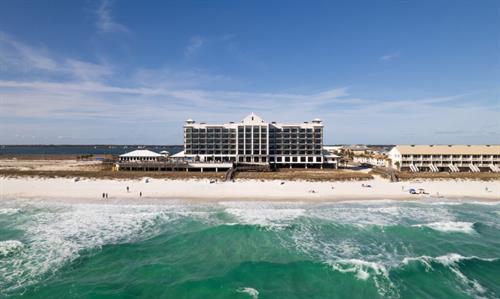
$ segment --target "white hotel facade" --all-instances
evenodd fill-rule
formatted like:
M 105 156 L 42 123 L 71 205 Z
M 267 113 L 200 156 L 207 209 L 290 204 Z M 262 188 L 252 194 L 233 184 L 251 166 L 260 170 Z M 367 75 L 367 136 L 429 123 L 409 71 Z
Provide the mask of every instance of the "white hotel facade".
M 500 172 L 500 145 L 396 145 L 388 154 L 392 167 L 404 171 L 410 171 L 414 172 L 423 171 L 437 172 L 442 171 L 458 172 L 462 171 L 473 172 L 487 171 Z
M 269 123 L 252 113 L 238 123 L 215 124 L 197 123 L 191 119 L 187 120 L 184 126 L 184 151 L 181 156 L 194 161 L 205 162 L 226 162 L 230 163 L 271 165 L 277 167 L 337 167 L 337 160 L 328 157 L 323 151 L 323 122 L 318 119 L 308 122 L 293 124 L 286 124 L 273 122 Z

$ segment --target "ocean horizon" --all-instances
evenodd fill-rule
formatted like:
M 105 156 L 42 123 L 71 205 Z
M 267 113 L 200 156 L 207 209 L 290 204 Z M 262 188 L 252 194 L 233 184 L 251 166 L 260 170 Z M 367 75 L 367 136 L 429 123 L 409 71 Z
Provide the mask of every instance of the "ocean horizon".
M 90 155 L 88 154 L 97 155 L 119 155 L 138 149 L 147 149 L 158 152 L 166 150 L 171 154 L 177 153 L 183 150 L 183 145 L 140 145 L 136 144 L 126 145 L 127 144 L 119 145 L 107 145 L 103 144 L 97 145 L 53 145 L 48 144 L 44 145 L 0 145 L 0 156 L 5 155 L 17 155 L 21 156 L 28 155 Z

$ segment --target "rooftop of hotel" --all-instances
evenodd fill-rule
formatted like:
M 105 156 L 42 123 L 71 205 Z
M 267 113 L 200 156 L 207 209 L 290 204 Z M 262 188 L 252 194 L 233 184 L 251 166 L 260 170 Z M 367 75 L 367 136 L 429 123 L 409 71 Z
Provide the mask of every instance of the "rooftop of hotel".
M 208 124 L 203 122 L 197 123 L 191 118 L 186 120 L 186 124 L 197 128 L 216 127 L 231 127 L 236 128 L 239 124 L 248 125 L 264 125 L 271 124 L 276 127 L 314 127 L 323 126 L 322 121 L 318 118 L 313 119 L 311 122 L 295 123 L 287 123 L 269 122 L 271 123 L 266 122 L 260 117 L 254 113 L 251 113 L 240 121 L 239 123 L 232 122 L 223 124 Z

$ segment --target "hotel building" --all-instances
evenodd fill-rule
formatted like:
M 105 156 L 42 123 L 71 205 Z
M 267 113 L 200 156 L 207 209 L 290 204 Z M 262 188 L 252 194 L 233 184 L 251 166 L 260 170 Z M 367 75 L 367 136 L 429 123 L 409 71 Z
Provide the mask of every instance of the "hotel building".
M 242 164 L 268 164 L 275 167 L 336 167 L 336 159 L 324 159 L 323 146 L 323 126 L 322 121 L 318 119 L 308 122 L 293 124 L 286 124 L 273 122 L 269 123 L 252 113 L 238 123 L 215 124 L 197 123 L 191 119 L 187 120 L 184 126 L 184 151 L 181 156 L 195 161 L 206 162 L 232 162 Z
M 436 172 L 443 171 L 448 171 L 452 172 L 467 171 L 476 172 L 485 171 L 500 172 L 500 145 L 397 145 L 387 154 L 390 159 L 392 167 L 403 171 L 413 171 L 411 172 L 426 171 Z

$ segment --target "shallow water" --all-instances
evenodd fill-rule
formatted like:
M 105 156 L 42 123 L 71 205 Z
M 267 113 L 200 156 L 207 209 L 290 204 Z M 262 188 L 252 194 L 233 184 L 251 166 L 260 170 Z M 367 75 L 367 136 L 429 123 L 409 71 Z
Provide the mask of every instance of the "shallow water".
M 0 297 L 21 298 L 500 298 L 500 205 L 484 203 L 461 203 L 428 201 L 423 203 L 389 201 L 319 204 L 288 203 L 236 202 L 212 204 L 188 204 L 176 201 L 155 205 L 105 204 L 76 204 L 29 202 L 3 199 L 0 211 Z

